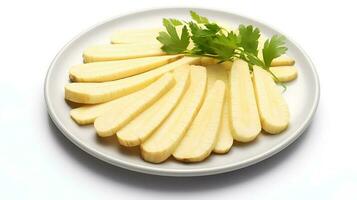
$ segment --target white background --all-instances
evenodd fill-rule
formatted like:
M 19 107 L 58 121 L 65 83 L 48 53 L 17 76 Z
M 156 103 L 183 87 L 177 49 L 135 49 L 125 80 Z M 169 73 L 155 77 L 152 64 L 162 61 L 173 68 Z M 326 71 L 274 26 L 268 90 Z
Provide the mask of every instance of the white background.
M 209 0 L 143 1 L 130 0 L 96 1 L 41 1 L 37 0 L 27 1 L 14 1 L 1 2 L 0 9 L 0 147 L 0 199 L 100 199 L 207 199 L 357 199 L 357 132 L 355 126 L 356 122 L 357 62 L 356 38 L 357 34 L 357 6 L 347 1 L 325 1 L 321 3 L 313 1 L 252 1 Z M 209 8 L 218 8 L 268 22 L 281 30 L 301 45 L 311 57 L 320 76 L 322 90 L 320 104 L 312 125 L 301 138 L 282 152 L 267 160 L 253 166 L 232 173 L 198 178 L 174 178 L 145 175 L 111 166 L 84 153 L 66 139 L 54 126 L 47 115 L 43 95 L 43 85 L 46 71 L 52 59 L 62 46 L 78 33 L 99 22 L 117 15 L 148 8 L 155 8 L 165 6 L 189 6 Z

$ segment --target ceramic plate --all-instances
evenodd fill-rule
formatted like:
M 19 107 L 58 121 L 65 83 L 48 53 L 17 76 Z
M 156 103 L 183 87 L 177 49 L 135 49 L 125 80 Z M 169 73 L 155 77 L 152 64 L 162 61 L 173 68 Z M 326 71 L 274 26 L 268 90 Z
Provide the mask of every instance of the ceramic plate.
M 91 45 L 109 43 L 110 34 L 119 29 L 159 27 L 163 17 L 188 19 L 190 8 L 165 8 L 161 9 L 147 10 L 118 17 L 97 25 L 79 35 L 67 44 L 63 48 L 54 59 L 48 71 L 45 83 L 45 97 L 49 114 L 56 125 L 67 138 L 84 151 L 108 163 L 130 170 L 151 174 L 169 176 L 198 176 L 222 173 L 243 168 L 263 160 L 275 154 L 285 148 L 299 137 L 309 125 L 316 110 L 319 98 L 319 87 L 318 76 L 312 63 L 302 49 L 287 36 L 288 54 L 295 59 L 299 74 L 297 79 L 287 84 L 288 90 L 283 94 L 289 106 L 291 117 L 289 128 L 281 134 L 275 135 L 262 134 L 252 143 L 248 145 L 235 144 L 229 153 L 224 155 L 212 154 L 205 162 L 190 164 L 184 164 L 171 159 L 161 164 L 153 164 L 143 161 L 140 157 L 136 149 L 128 150 L 118 145 L 115 140 L 98 138 L 92 125 L 88 126 L 78 126 L 70 117 L 69 113 L 71 108 L 64 100 L 64 85 L 69 82 L 68 75 L 68 67 L 82 62 L 82 53 L 85 48 Z M 235 14 L 214 10 L 192 8 L 199 13 L 221 23 L 237 26 L 241 24 L 251 24 L 260 28 L 261 32 L 269 36 L 276 34 L 283 34 L 265 23 Z

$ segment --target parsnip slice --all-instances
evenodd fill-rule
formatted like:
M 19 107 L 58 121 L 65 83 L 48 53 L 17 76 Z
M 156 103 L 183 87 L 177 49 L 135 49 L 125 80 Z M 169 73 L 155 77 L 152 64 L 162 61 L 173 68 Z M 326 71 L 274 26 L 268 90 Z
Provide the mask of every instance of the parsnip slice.
M 90 124 L 94 122 L 96 118 L 103 114 L 104 113 L 110 111 L 113 107 L 117 107 L 117 105 L 128 105 L 132 102 L 144 95 L 148 93 L 149 90 L 150 92 L 150 84 L 149 86 L 143 89 L 123 97 L 107 102 L 101 104 L 87 105 L 73 109 L 69 112 L 72 118 L 77 124 L 82 125 Z
M 201 60 L 201 65 L 205 66 L 218 64 L 228 70 L 231 69 L 232 63 L 231 61 L 226 61 L 222 63 L 220 63 L 220 60 L 214 58 L 206 57 L 202 57 Z
M 232 134 L 235 140 L 242 142 L 248 142 L 253 140 L 257 137 L 261 130 L 261 127 L 258 110 L 251 78 L 249 68 L 247 63 L 241 60 L 236 60 L 233 64 L 230 75 L 230 79 L 229 83 L 230 87 L 230 96 L 229 100 L 230 108 L 230 114 L 231 118 L 230 121 L 232 128 Z
M 293 80 L 297 78 L 298 72 L 297 74 L 297 70 L 295 66 L 279 66 L 275 67 L 271 67 L 270 69 L 273 74 L 277 77 L 279 81 L 284 82 L 288 82 Z
M 93 104 L 106 102 L 128 94 L 132 93 L 145 87 L 154 81 L 158 78 L 163 74 L 172 70 L 180 66 L 190 64 L 194 64 L 200 62 L 200 58 L 196 57 L 185 57 L 176 61 L 155 69 L 138 75 L 118 80 L 108 82 L 98 83 L 70 83 L 65 86 L 65 98 L 73 102 L 89 104 Z
M 174 152 L 173 155 L 176 159 L 186 162 L 198 162 L 203 160 L 208 157 L 214 148 L 216 143 L 221 120 L 225 94 L 225 84 L 223 81 L 217 80 L 211 90 L 210 89 L 201 108 L 197 115 L 192 124 Z
M 228 89 L 226 86 L 226 96 L 224 104 L 221 123 L 220 128 L 218 132 L 217 142 L 215 146 L 213 151 L 220 154 L 227 153 L 231 148 L 233 144 L 233 139 L 229 123 L 229 118 L 228 97 Z M 215 81 L 220 80 L 224 81 L 228 86 L 227 74 L 227 70 L 222 66 L 218 64 L 219 65 L 210 65 L 207 67 L 208 81 L 208 89 L 209 89 L 214 85 Z
M 144 96 L 147 96 L 151 94 L 154 89 L 159 87 L 158 84 L 162 84 L 162 80 L 161 82 L 156 81 L 143 89 L 133 93 L 125 96 L 105 103 L 92 105 L 88 105 L 76 108 L 71 110 L 70 114 L 72 118 L 78 124 L 83 125 L 90 124 L 94 122 L 96 118 L 111 110 L 116 107 L 122 107 L 125 109 L 131 104 Z
M 150 43 L 127 44 L 112 44 L 100 45 L 89 47 L 83 51 L 83 58 L 85 63 L 103 61 L 121 60 L 128 59 L 144 57 L 155 56 L 165 55 L 166 53 L 161 50 L 162 44 L 157 42 Z
M 179 101 L 188 87 L 190 82 L 189 77 L 190 71 L 190 67 L 187 65 L 178 68 L 174 70 L 174 76 L 176 81 L 176 85 L 156 102 L 150 107 L 130 122 L 124 127 L 117 132 L 117 136 L 119 143 L 125 146 L 135 146 L 139 145 L 149 137 L 154 131 L 168 116 L 172 111 Z
M 180 142 L 191 123 L 193 118 L 195 117 L 203 101 L 206 88 L 207 78 L 206 68 L 198 66 L 192 66 L 190 77 L 190 85 L 188 89 L 174 110 L 170 115 L 164 122 L 141 146 L 141 154 L 144 159 L 149 162 L 155 163 L 159 163 L 165 161 L 173 152 L 176 148 L 179 142 Z
M 273 67 L 278 66 L 291 66 L 295 64 L 295 60 L 289 56 L 285 54 L 284 55 L 280 55 L 282 56 L 276 58 L 272 60 L 271 66 Z
M 114 33 L 111 37 L 111 43 L 115 44 L 124 43 L 140 43 L 157 42 L 156 37 L 158 36 L 159 32 L 165 30 L 162 28 L 152 28 L 148 29 L 141 29 L 121 30 Z
M 213 150 L 215 153 L 219 154 L 223 154 L 228 152 L 231 148 L 233 144 L 233 138 L 230 127 L 229 120 L 230 120 L 229 115 L 229 111 L 228 102 L 227 100 L 228 96 L 226 93 L 226 98 L 223 106 L 223 110 L 221 124 L 220 129 L 219 127 L 217 142 Z
M 124 126 L 140 113 L 146 109 L 150 106 L 164 94 L 175 84 L 175 80 L 171 73 L 167 73 L 154 83 L 152 85 L 149 92 L 127 105 L 118 105 L 110 110 L 104 113 L 97 118 L 94 123 L 94 126 L 98 135 L 102 137 L 106 137 L 115 134 L 118 130 Z
M 205 66 L 210 65 L 214 65 L 219 63 L 219 60 L 214 58 L 208 57 L 201 57 L 201 65 Z
M 76 65 L 70 68 L 69 72 L 69 76 L 72 81 L 79 82 L 98 82 L 111 81 L 127 77 L 145 72 L 156 68 L 174 61 L 178 59 L 183 56 L 177 55 L 170 55 L 168 56 L 160 56 L 140 58 L 126 60 L 114 61 L 98 62 Z
M 114 33 L 111 37 L 111 43 L 114 44 L 134 44 L 138 45 L 153 44 L 157 44 L 161 46 L 163 45 L 157 40 L 158 35 L 159 37 L 159 32 L 162 31 L 166 32 L 166 28 L 153 28 L 151 29 L 135 29 L 118 31 Z M 182 31 L 182 26 L 175 26 L 178 35 L 181 35 Z M 194 47 L 193 43 L 191 41 L 187 49 L 190 49 Z
M 253 68 L 253 76 L 255 92 L 262 126 L 265 131 L 273 134 L 280 133 L 288 127 L 289 119 L 289 112 L 288 107 L 286 103 L 271 76 L 265 71 L 259 67 L 255 66 Z

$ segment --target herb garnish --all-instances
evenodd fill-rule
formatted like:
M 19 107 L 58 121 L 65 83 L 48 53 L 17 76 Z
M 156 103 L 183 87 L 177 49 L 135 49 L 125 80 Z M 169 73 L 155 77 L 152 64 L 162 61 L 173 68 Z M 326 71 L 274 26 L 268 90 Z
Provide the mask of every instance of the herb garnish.
M 164 45 L 160 48 L 168 54 L 184 54 L 190 56 L 203 56 L 215 58 L 221 62 L 228 61 L 232 61 L 238 58 L 247 62 L 252 70 L 252 65 L 257 65 L 270 73 L 277 83 L 281 84 L 275 75 L 269 70 L 272 60 L 284 54 L 287 50 L 285 46 L 285 38 L 280 35 L 275 35 L 265 41 L 262 51 L 262 59 L 258 57 L 258 41 L 261 35 L 259 29 L 250 25 L 240 25 L 237 31 L 228 30 L 220 26 L 216 23 L 210 21 L 205 17 L 201 16 L 194 11 L 190 11 L 191 17 L 193 21 L 186 22 L 186 21 L 175 19 L 163 19 L 163 24 L 166 29 L 166 32 L 162 31 L 156 39 Z M 193 48 L 189 49 L 190 40 L 194 44 Z

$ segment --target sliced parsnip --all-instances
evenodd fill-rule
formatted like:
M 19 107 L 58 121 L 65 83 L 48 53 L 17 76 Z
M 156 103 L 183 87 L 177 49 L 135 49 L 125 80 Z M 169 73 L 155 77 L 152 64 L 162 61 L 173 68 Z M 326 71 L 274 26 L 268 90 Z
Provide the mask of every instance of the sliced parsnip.
M 128 105 L 117 105 L 117 107 L 113 107 L 111 110 L 104 113 L 95 120 L 94 126 L 98 135 L 102 137 L 105 137 L 113 135 L 121 128 L 123 127 L 134 118 L 143 111 L 149 107 L 157 100 L 163 95 L 175 84 L 175 80 L 171 73 L 167 73 L 154 83 L 152 85 L 151 90 L 147 94 L 140 97 Z
M 180 142 L 191 123 L 192 120 L 196 115 L 203 101 L 206 88 L 207 77 L 206 68 L 198 66 L 192 66 L 190 77 L 190 85 L 188 89 L 174 110 L 170 115 L 158 129 L 141 145 L 141 154 L 143 158 L 147 161 L 154 163 L 159 163 L 165 161 L 173 152 L 176 148 L 179 142 Z
M 120 60 L 136 58 L 144 57 L 155 56 L 165 55 L 166 53 L 161 50 L 162 43 L 154 42 L 149 43 L 127 44 L 112 44 L 100 45 L 89 47 L 83 51 L 83 58 L 85 63 L 103 61 L 107 61 Z
M 214 148 L 216 143 L 221 120 L 225 94 L 225 84 L 222 80 L 217 80 L 214 85 L 209 91 L 201 108 L 184 137 L 183 138 L 174 152 L 173 155 L 176 159 L 186 162 L 198 162 L 203 160 L 208 157 Z
M 229 152 L 233 144 L 233 138 L 230 127 L 229 120 L 230 120 L 229 115 L 228 101 L 227 100 L 228 96 L 226 93 L 226 98 L 223 106 L 223 110 L 221 124 L 218 134 L 217 142 L 213 150 L 215 153 L 219 154 L 223 154 Z
M 288 82 L 293 80 L 297 78 L 298 72 L 297 74 L 297 70 L 295 66 L 279 66 L 275 67 L 271 67 L 270 69 L 273 74 L 277 77 L 279 81 L 284 82 Z
M 227 153 L 231 148 L 233 144 L 233 139 L 229 123 L 229 118 L 228 97 L 228 88 L 226 88 L 226 96 L 224 104 L 221 123 L 219 131 L 218 130 L 217 142 L 215 146 L 213 151 L 216 153 Z M 228 76 L 226 69 L 220 65 L 210 65 L 207 67 L 208 81 L 208 90 L 212 87 L 216 80 L 220 80 L 224 81 L 228 86 L 227 74 Z
M 90 124 L 94 122 L 96 118 L 103 114 L 104 113 L 109 111 L 114 107 L 118 107 L 118 105 L 128 105 L 132 102 L 144 95 L 148 93 L 150 90 L 150 84 L 149 86 L 143 89 L 123 97 L 104 103 L 100 104 L 82 106 L 71 110 L 70 114 L 72 118 L 77 124 L 82 125 Z
M 255 92 L 262 126 L 265 131 L 269 133 L 275 134 L 281 132 L 287 128 L 289 123 L 289 112 L 288 107 L 286 103 L 271 76 L 265 71 L 259 67 L 255 66 L 253 68 L 253 76 Z
M 119 143 L 125 146 L 135 146 L 139 145 L 145 141 L 154 131 L 167 117 L 172 111 L 179 101 L 188 87 L 190 82 L 189 77 L 190 71 L 190 67 L 188 65 L 176 68 L 174 71 L 174 75 L 176 82 L 175 88 L 173 88 L 162 97 L 150 107 L 130 122 L 124 127 L 117 132 L 117 136 Z
M 90 124 L 94 122 L 96 118 L 111 110 L 116 107 L 121 107 L 125 108 L 129 106 L 131 103 L 136 101 L 144 96 L 146 96 L 150 95 L 155 87 L 157 88 L 157 81 L 142 89 L 142 90 L 133 93 L 114 100 L 105 103 L 92 105 L 87 105 L 73 109 L 71 110 L 70 114 L 72 118 L 78 124 L 83 125 Z M 160 85 L 163 82 L 159 82 Z
M 157 79 L 163 74 L 172 70 L 178 67 L 189 64 L 195 64 L 199 62 L 201 58 L 195 57 L 185 57 L 176 61 L 155 69 L 138 75 L 118 80 L 108 82 L 98 83 L 70 83 L 65 86 L 65 98 L 70 101 L 80 103 L 90 104 L 94 104 L 106 102 L 128 94 L 132 93 L 145 87 Z
M 154 43 L 158 43 L 160 42 L 156 39 L 159 35 L 159 31 L 166 31 L 166 29 L 162 28 L 153 28 L 149 29 L 147 28 L 145 29 L 139 29 L 123 30 L 115 32 L 111 37 L 111 43 L 114 44 L 126 44 L 124 43 L 133 44 L 137 44 Z M 176 30 L 178 35 L 181 35 L 182 30 L 182 26 L 176 26 Z
M 217 59 L 208 57 L 202 57 L 201 60 L 201 65 L 205 66 L 218 64 L 222 66 L 226 69 L 228 70 L 231 69 L 232 63 L 231 61 L 226 61 L 222 63 Z
M 146 43 L 150 42 L 152 43 L 157 42 L 156 37 L 158 36 L 159 32 L 165 30 L 162 28 L 152 28 L 148 29 L 141 29 L 121 30 L 114 33 L 111 37 L 111 43 L 115 44 L 124 43 Z
M 126 60 L 114 61 L 97 62 L 84 64 L 76 65 L 70 68 L 69 72 L 69 76 L 72 81 L 79 82 L 100 82 L 111 81 L 139 74 L 156 68 L 174 61 L 178 59 L 183 56 L 177 55 L 170 55 L 168 56 L 159 56 L 139 58 Z
M 280 55 L 282 56 L 276 58 L 272 60 L 271 66 L 273 67 L 278 66 L 291 66 L 295 64 L 295 60 L 289 56 L 285 54 L 284 55 Z
M 229 70 L 231 69 L 233 62 L 229 61 L 225 61 L 225 62 L 219 64 L 222 66 L 226 69 Z
M 261 127 L 258 110 L 251 78 L 249 68 L 247 63 L 241 60 L 236 60 L 233 64 L 230 75 L 230 79 L 229 83 L 230 87 L 229 97 L 230 117 L 231 117 L 230 121 L 232 128 L 232 133 L 235 140 L 242 142 L 248 142 L 254 140 L 259 134 L 261 130 Z
M 210 65 L 214 65 L 219 63 L 219 60 L 214 58 L 208 57 L 201 57 L 201 65 L 205 66 Z

